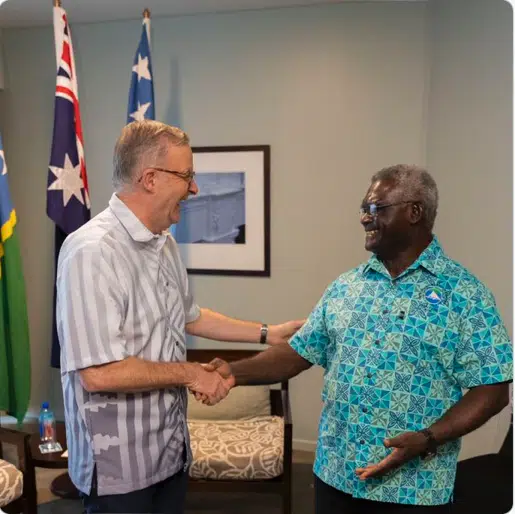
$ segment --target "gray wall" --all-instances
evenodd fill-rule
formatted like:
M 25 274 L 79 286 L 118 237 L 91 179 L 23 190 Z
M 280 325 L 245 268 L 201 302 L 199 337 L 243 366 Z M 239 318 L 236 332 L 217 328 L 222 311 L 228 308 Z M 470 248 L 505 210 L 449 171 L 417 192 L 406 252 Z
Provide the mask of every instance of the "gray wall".
M 0 29 L 0 130 L 2 130 L 4 126 L 5 117 L 3 113 L 4 111 L 4 95 L 2 91 L 7 86 L 5 78 L 4 52 L 2 40 L 2 32 Z
M 423 95 L 425 80 L 424 44 L 425 4 L 360 4 L 153 20 L 152 31 L 158 119 L 182 125 L 189 132 L 195 145 L 222 145 L 268 143 L 272 146 L 271 204 L 272 220 L 272 279 L 192 277 L 198 303 L 237 317 L 279 322 L 286 319 L 307 316 L 328 283 L 342 271 L 359 263 L 365 257 L 357 210 L 371 172 L 381 166 L 398 161 L 420 162 L 423 157 Z M 25 30 L 6 30 L 4 36 L 11 89 L 4 93 L 8 107 L 6 141 L 14 201 L 18 210 L 28 288 L 33 360 L 33 408 L 49 395 L 49 350 L 52 253 L 52 225 L 45 215 L 45 185 L 52 127 L 55 74 L 52 28 Z M 111 194 L 110 163 L 113 143 L 125 119 L 131 64 L 140 30 L 140 21 L 72 26 L 79 81 L 87 165 L 94 214 L 104 208 Z M 311 370 L 294 380 L 292 392 L 296 439 L 314 441 L 320 406 L 321 370 Z M 52 373 L 54 384 L 59 384 L 57 373 Z M 402 129 L 391 130 L 393 121 Z
M 427 162 L 439 186 L 441 197 L 441 205 L 436 230 L 447 251 L 471 270 L 493 290 L 499 308 L 512 337 L 513 309 L 513 255 L 512 251 L 513 235 L 512 93 L 513 89 L 512 78 L 512 7 L 504 0 L 436 0 L 430 4 L 431 50 L 431 64 L 428 127 Z M 506 408 L 502 414 L 465 439 L 463 454 L 472 455 L 498 450 L 504 437 L 511 409 Z
M 366 258 L 357 210 L 371 173 L 383 166 L 399 162 L 434 163 L 438 180 L 448 165 L 432 151 L 426 153 L 426 138 L 434 146 L 431 132 L 440 130 L 431 109 L 444 100 L 432 93 L 434 58 L 441 58 L 428 27 L 445 25 L 443 7 L 433 12 L 429 4 L 404 2 L 362 3 L 152 20 L 157 120 L 179 124 L 190 133 L 194 145 L 270 144 L 272 148 L 271 192 L 272 196 L 272 278 L 191 277 L 198 303 L 236 317 L 276 322 L 308 315 L 326 286 L 341 273 Z M 53 228 L 45 213 L 45 191 L 52 125 L 55 63 L 52 29 L 6 30 L 3 35 L 10 89 L 0 93 L 5 106 L 5 141 L 13 197 L 19 214 L 19 226 L 27 284 L 32 340 L 33 372 L 32 406 L 35 410 L 44 398 L 59 399 L 59 375 L 48 367 L 52 280 Z M 94 214 L 104 208 L 111 194 L 110 163 L 113 143 L 125 121 L 130 71 L 140 29 L 140 20 L 130 22 L 72 25 L 85 136 L 86 159 Z M 322 379 L 322 370 L 312 369 L 292 381 L 294 436 L 299 447 L 310 447 L 316 438 Z M 471 262 L 471 268 L 502 297 L 502 277 L 512 272 L 509 261 L 492 267 L 493 256 Z M 474 237 L 490 237 L 490 233 L 475 234 L 470 230 L 452 231 L 442 223 L 442 240 L 457 259 L 463 257 L 456 251 L 473 245 Z M 484 199 L 484 210 L 494 206 L 496 189 L 502 192 L 506 186 L 503 180 Z M 498 249 L 503 255 L 511 251 L 511 238 L 505 237 Z M 461 164 L 452 168 L 453 175 L 466 176 L 469 170 Z M 510 297 L 504 294 L 503 314 L 509 322 Z M 476 207 L 465 201 L 460 215 L 468 217 Z M 451 216 L 455 204 L 443 205 L 441 216 Z M 473 144 L 464 139 L 461 152 L 468 152 Z M 446 66 L 436 76 L 445 81 Z M 214 345 L 200 340 L 192 345 Z M 444 203 L 455 200 L 442 194 Z M 485 189 L 479 180 L 475 191 Z

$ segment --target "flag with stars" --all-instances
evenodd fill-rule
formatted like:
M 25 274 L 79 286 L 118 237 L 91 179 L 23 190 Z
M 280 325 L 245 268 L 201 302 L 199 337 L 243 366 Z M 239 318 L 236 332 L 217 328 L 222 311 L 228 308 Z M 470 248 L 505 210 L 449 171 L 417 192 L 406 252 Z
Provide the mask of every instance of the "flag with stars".
M 56 271 L 58 255 L 62 244 L 67 236 L 90 219 L 90 204 L 83 143 L 83 136 L 80 113 L 76 71 L 70 29 L 65 10 L 60 7 L 54 7 L 54 34 L 56 50 L 57 72 L 55 99 L 53 137 L 48 175 L 47 194 L 47 214 L 55 224 L 55 273 Z M 60 368 L 60 348 L 56 329 L 55 308 L 55 299 L 56 291 L 54 282 L 54 299 L 51 365 Z
M 142 31 L 140 41 L 136 53 L 132 69 L 131 82 L 129 94 L 128 107 L 127 124 L 135 120 L 140 121 L 147 119 L 155 120 L 154 103 L 154 95 L 150 45 L 150 18 L 147 10 L 145 11 L 142 26 Z
M 16 227 L 17 221 L 16 212 L 12 203 L 9 192 L 7 168 L 0 136 L 0 409 L 17 418 L 19 425 L 23 420 L 29 404 L 31 378 L 29 334 L 25 287 L 20 250 Z

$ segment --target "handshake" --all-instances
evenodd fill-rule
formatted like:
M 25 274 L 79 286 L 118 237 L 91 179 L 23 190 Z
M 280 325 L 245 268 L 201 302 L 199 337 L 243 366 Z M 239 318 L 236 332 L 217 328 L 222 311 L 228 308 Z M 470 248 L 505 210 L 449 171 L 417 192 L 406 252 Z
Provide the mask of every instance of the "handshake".
M 225 361 L 219 358 L 215 358 L 209 364 L 187 363 L 186 378 L 184 384 L 194 395 L 197 400 L 209 405 L 214 405 L 225 398 L 228 394 L 231 388 L 235 386 L 235 378 L 232 373 L 231 366 Z M 289 340 L 299 329 L 304 324 L 306 320 L 293 320 L 281 324 L 269 326 L 267 344 L 273 346 L 286 344 Z
M 189 369 L 188 378 L 186 384 L 187 388 L 193 393 L 196 399 L 207 405 L 215 405 L 226 397 L 235 385 L 235 379 L 231 371 L 230 365 L 225 361 L 216 357 L 208 364 L 188 363 Z

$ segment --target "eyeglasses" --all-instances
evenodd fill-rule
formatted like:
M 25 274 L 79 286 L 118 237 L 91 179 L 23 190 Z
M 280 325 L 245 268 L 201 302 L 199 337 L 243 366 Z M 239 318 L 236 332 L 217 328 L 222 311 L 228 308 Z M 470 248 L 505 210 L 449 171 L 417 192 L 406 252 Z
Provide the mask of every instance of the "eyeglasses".
M 165 168 L 150 166 L 152 167 L 148 167 L 145 169 L 151 169 L 167 173 L 178 176 L 179 177 L 186 181 L 190 186 L 191 184 L 195 178 L 196 173 L 194 171 L 182 172 L 171 170 L 165 169 Z M 142 178 L 141 176 L 138 181 L 139 183 L 142 179 Z
M 405 201 L 397 202 L 389 204 L 378 205 L 373 203 L 369 204 L 365 204 L 360 207 L 360 216 L 369 215 L 373 217 L 377 216 L 380 210 L 393 206 L 410 203 L 414 203 L 414 201 Z

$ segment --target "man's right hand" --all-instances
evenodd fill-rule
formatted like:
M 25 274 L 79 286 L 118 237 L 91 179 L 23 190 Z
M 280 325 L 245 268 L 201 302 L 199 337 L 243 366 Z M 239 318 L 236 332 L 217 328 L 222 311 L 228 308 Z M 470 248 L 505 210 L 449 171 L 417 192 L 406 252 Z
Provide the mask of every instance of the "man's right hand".
M 219 358 L 214 358 L 210 363 L 206 364 L 202 364 L 203 369 L 208 372 L 221 377 L 225 380 L 223 381 L 232 388 L 235 384 L 235 379 L 233 375 L 229 364 L 225 361 Z M 201 394 L 203 393 L 193 391 L 196 400 L 208 405 L 214 405 L 206 394 Z
M 213 367 L 209 364 L 204 366 L 198 363 L 188 363 L 188 377 L 185 384 L 195 395 L 197 398 L 201 397 L 203 402 L 210 405 L 214 405 L 226 397 L 230 390 L 234 385 L 234 379 L 230 373 L 224 377 L 219 373 L 215 372 Z

